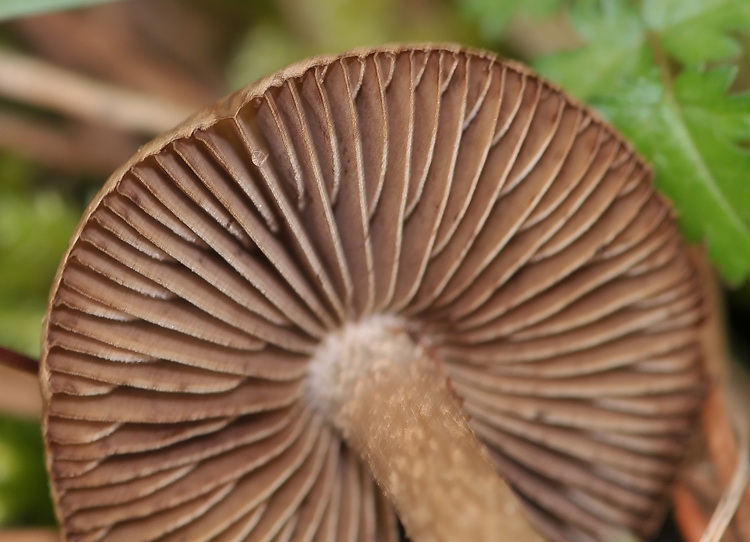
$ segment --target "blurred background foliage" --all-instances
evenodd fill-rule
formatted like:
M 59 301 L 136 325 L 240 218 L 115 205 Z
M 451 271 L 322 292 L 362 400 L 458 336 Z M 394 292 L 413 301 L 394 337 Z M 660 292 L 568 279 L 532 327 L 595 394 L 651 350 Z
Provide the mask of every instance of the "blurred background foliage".
M 180 121 L 183 116 L 260 77 L 290 63 L 315 54 L 340 52 L 350 48 L 394 42 L 459 42 L 465 45 L 486 48 L 534 65 L 557 80 L 567 81 L 582 98 L 590 99 L 614 117 L 623 116 L 626 130 L 634 95 L 623 94 L 622 80 L 613 85 L 627 98 L 623 104 L 576 70 L 596 75 L 617 73 L 611 54 L 631 54 L 655 30 L 617 14 L 638 6 L 665 28 L 669 18 L 647 1 L 613 0 L 261 0 L 132 0 L 108 3 L 101 0 L 0 0 L 0 344 L 37 358 L 47 295 L 59 260 L 83 210 L 109 174 L 147 140 Z M 45 485 L 41 443 L 35 411 L 0 418 L 0 526 L 51 524 L 53 520 Z M 746 0 L 685 0 L 681 7 L 669 0 L 675 13 L 710 17 L 714 58 L 702 59 L 696 73 L 731 57 L 732 70 L 733 91 L 747 89 L 748 8 L 728 11 Z M 728 297 L 738 346 L 743 349 L 747 329 L 742 319 L 750 302 L 749 288 L 740 286 L 747 266 L 740 246 L 722 268 L 735 285 Z M 750 105 L 734 100 L 732 146 L 740 139 L 745 155 L 750 127 Z M 608 53 L 592 49 L 570 55 L 568 50 L 607 40 L 618 46 Z M 622 56 L 620 65 L 641 66 L 645 72 L 627 68 L 635 80 L 652 67 L 639 64 L 639 57 Z M 667 58 L 671 70 L 689 66 L 690 58 Z M 692 239 L 704 238 L 711 232 L 702 223 L 692 229 Z M 684 37 L 689 28 L 670 34 L 666 46 Z M 745 169 L 743 194 L 749 185 Z M 644 136 L 645 151 L 653 142 Z M 745 233 L 750 220 L 743 216 Z M 636 138 L 641 127 L 633 126 Z

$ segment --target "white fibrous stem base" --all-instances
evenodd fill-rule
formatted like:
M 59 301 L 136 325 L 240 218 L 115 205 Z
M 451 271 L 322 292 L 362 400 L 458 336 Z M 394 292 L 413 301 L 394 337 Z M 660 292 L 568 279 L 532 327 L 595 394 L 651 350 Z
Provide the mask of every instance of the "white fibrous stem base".
M 468 425 L 457 398 L 449 388 L 446 377 L 440 373 L 438 362 L 407 334 L 404 321 L 392 316 L 374 316 L 333 333 L 320 345 L 311 365 L 308 391 L 311 402 L 340 432 L 344 439 L 370 468 L 376 481 L 393 503 L 411 539 L 415 542 L 452 542 L 463 540 L 478 542 L 533 542 L 543 540 L 530 526 L 517 499 L 505 482 L 498 476 L 485 451 Z

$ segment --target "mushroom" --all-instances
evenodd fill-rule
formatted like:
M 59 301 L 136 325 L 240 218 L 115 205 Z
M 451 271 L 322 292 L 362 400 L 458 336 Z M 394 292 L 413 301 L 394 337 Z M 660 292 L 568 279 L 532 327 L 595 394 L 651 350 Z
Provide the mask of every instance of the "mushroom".
M 701 399 L 702 360 L 695 333 L 703 311 L 697 279 L 675 226 L 669 205 L 652 188 L 649 168 L 609 125 L 525 68 L 484 53 L 453 47 L 414 46 L 372 49 L 302 62 L 245 88 L 143 148 L 112 176 L 85 214 L 56 277 L 47 318 L 41 373 L 45 404 L 44 427 L 52 487 L 63 532 L 71 540 L 393 541 L 399 539 L 393 505 L 413 540 L 519 540 L 528 533 L 501 480 L 509 482 L 539 533 L 554 541 L 612 540 L 619 532 L 646 538 L 656 530 Z

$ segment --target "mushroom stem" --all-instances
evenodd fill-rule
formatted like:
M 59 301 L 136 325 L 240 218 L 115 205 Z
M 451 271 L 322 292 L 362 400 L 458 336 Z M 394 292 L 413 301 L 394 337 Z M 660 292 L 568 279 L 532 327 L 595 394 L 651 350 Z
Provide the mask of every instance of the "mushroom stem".
M 438 365 L 426 350 L 412 340 L 398 320 L 385 317 L 373 317 L 362 323 L 352 325 L 331 336 L 322 344 L 313 361 L 310 382 L 310 391 L 313 401 L 338 428 L 349 445 L 357 451 L 397 510 L 410 538 L 416 542 L 450 542 L 458 540 L 520 542 L 531 542 L 543 540 L 529 524 L 514 493 L 498 475 L 486 452 L 474 435 L 445 376 L 440 373 Z

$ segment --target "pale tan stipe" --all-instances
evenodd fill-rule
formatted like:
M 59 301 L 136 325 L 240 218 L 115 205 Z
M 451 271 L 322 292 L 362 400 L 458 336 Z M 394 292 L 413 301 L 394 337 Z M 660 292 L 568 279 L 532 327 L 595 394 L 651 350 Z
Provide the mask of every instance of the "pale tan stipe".
M 459 401 L 446 384 L 446 375 L 440 373 L 436 360 L 410 338 L 398 319 L 377 317 L 348 326 L 327 338 L 313 358 L 311 372 L 313 402 L 319 406 L 369 467 L 380 486 L 394 504 L 410 538 L 420 542 L 454 542 L 458 540 L 470 540 L 474 542 L 539 542 L 543 540 L 530 526 L 518 501 L 507 484 L 497 477 L 486 451 L 476 439 L 460 407 Z

